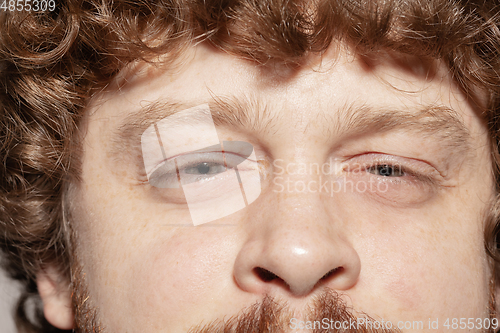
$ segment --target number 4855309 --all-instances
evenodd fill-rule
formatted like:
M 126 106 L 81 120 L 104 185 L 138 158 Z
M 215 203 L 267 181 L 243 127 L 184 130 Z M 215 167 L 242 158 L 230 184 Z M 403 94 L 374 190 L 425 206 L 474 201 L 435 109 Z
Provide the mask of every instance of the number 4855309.
M 8 11 L 12 12 L 17 11 L 33 11 L 37 12 L 42 11 L 54 11 L 56 7 L 56 3 L 55 0 L 0 0 L 1 4 L 0 5 L 0 10 Z

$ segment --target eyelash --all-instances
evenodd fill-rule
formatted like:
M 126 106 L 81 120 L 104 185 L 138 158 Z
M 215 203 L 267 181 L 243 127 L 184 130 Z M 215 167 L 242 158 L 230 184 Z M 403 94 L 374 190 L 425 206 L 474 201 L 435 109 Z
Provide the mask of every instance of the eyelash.
M 381 176 L 392 176 L 396 174 L 397 173 L 396 177 L 401 177 L 407 174 L 407 172 L 404 167 L 383 163 L 385 164 L 378 164 L 365 168 L 366 172 Z M 387 169 L 391 167 L 392 171 L 388 173 L 386 172 L 381 172 L 378 168 L 378 167 L 385 168 Z M 378 171 L 378 173 L 373 173 L 374 170 Z
M 425 171 L 417 171 L 418 167 L 410 167 L 401 163 L 395 163 L 393 159 L 389 158 L 385 158 L 387 159 L 372 162 L 370 163 L 363 163 L 360 169 L 364 172 L 368 173 L 384 181 L 395 183 L 417 183 L 415 182 L 424 183 L 430 185 L 437 185 L 438 181 L 435 176 L 429 175 L 433 171 L 428 166 L 429 170 Z M 378 175 L 371 172 L 368 170 L 377 168 L 380 167 L 388 167 L 398 169 L 402 176 L 393 177 L 389 177 L 382 175 Z M 349 172 L 349 170 L 343 169 L 344 172 Z M 418 163 L 424 163 L 423 161 Z M 434 172 L 438 171 L 433 170 Z
M 249 159 L 245 159 L 242 155 L 236 153 L 225 151 L 226 152 L 218 151 L 213 152 L 208 152 L 193 154 L 188 154 L 176 156 L 175 158 L 170 158 L 163 161 L 160 164 L 173 161 L 174 159 L 183 158 L 181 157 L 187 158 L 191 155 L 205 155 L 203 156 L 193 157 L 192 161 L 185 162 L 184 164 L 177 164 L 176 169 L 170 167 L 170 171 L 161 173 L 158 177 L 162 177 L 170 180 L 177 179 L 177 169 L 179 174 L 192 175 L 186 177 L 192 177 L 191 182 L 202 181 L 207 181 L 220 175 L 228 169 L 232 169 L 246 161 L 255 162 Z M 198 167 L 204 163 L 209 164 L 209 167 L 216 166 L 223 166 L 224 171 L 211 174 L 201 175 L 195 175 L 184 171 Z M 206 175 L 211 175 L 210 177 L 206 177 Z M 221 156 L 213 156 L 215 155 L 223 155 Z M 239 171 L 245 171 L 244 169 Z

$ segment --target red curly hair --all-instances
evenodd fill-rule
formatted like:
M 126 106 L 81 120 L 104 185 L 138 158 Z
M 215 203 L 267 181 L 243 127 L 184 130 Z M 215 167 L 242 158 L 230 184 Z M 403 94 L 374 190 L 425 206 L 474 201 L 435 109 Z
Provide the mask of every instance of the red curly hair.
M 472 97 L 478 89 L 488 97 L 483 116 L 488 125 L 497 184 L 500 184 L 499 152 L 500 126 L 500 9 L 498 0 L 316 0 L 312 1 L 284 0 L 113 0 L 58 0 L 54 11 L 36 12 L 6 10 L 0 13 L 0 186 L 0 247 L 5 255 L 4 266 L 11 276 L 24 284 L 25 292 L 18 303 L 17 322 L 19 329 L 28 332 L 57 331 L 44 321 L 40 310 L 36 322 L 29 321 L 26 311 L 26 301 L 36 297 L 35 274 L 49 263 L 54 264 L 70 279 L 71 247 L 64 215 L 64 197 L 66 184 L 78 180 L 79 162 L 78 124 L 88 102 L 95 92 L 105 87 L 122 68 L 138 60 L 150 61 L 159 55 L 168 54 L 173 58 L 189 44 L 207 42 L 228 53 L 253 61 L 260 67 L 278 63 L 287 66 L 300 66 L 307 54 L 323 52 L 332 43 L 344 43 L 363 55 L 389 51 L 442 61 L 465 94 Z M 498 262 L 497 236 L 500 229 L 500 204 L 498 199 L 492 206 L 485 238 L 486 251 Z M 500 271 L 495 265 L 494 275 L 498 279 Z

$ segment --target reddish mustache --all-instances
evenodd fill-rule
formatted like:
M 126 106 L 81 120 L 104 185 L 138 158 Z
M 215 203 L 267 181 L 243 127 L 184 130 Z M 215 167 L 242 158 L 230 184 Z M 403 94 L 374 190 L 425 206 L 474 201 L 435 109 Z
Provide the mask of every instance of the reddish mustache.
M 305 332 L 304 330 L 294 329 L 291 323 L 293 317 L 293 313 L 287 305 L 277 301 L 271 297 L 267 296 L 262 300 L 256 303 L 246 309 L 238 315 L 225 320 L 217 320 L 205 325 L 199 325 L 191 329 L 188 333 L 268 333 Z M 358 319 L 346 305 L 338 293 L 332 290 L 327 290 L 315 298 L 307 316 L 307 320 L 312 322 L 316 321 L 320 323 L 326 318 L 329 323 L 333 323 L 356 322 Z M 312 332 L 317 333 L 331 333 L 335 332 L 344 333 L 397 333 L 401 332 L 400 330 L 383 328 L 377 329 L 363 325 L 358 325 L 354 327 L 347 325 L 338 328 L 332 327 L 335 325 L 327 325 L 328 327 L 318 325 Z M 376 321 L 367 315 L 361 316 L 367 321 Z

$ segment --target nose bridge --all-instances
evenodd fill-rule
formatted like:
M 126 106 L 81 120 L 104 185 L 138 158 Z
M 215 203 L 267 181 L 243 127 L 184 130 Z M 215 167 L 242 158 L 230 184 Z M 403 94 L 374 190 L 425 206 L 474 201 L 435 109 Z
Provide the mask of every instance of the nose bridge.
M 324 166 L 317 163 L 294 163 L 290 168 L 286 167 L 278 177 L 274 176 L 272 194 L 269 203 L 273 202 L 275 209 L 269 212 L 273 223 L 266 223 L 269 235 L 279 238 L 286 236 L 290 239 L 294 238 L 298 242 L 307 242 L 312 238 L 321 239 L 341 236 L 335 229 L 341 229 L 343 221 L 335 217 L 336 213 L 333 207 L 337 205 L 333 198 L 329 198 L 327 192 L 321 190 L 321 183 L 329 178 L 329 165 Z
M 304 295 L 310 293 L 314 288 L 324 284 L 333 289 L 344 290 L 350 288 L 356 283 L 360 268 L 359 256 L 350 244 L 347 234 L 342 226 L 344 222 L 337 219 L 326 206 L 330 204 L 320 193 L 308 192 L 292 192 L 284 191 L 273 194 L 264 204 L 258 217 L 250 224 L 249 237 L 238 256 L 235 269 L 235 278 L 242 288 L 254 292 L 268 292 L 272 289 L 284 289 L 295 295 Z M 314 175 L 287 178 L 306 182 L 315 179 Z
M 265 223 L 271 235 L 283 236 L 283 232 L 288 231 L 292 234 L 302 235 L 305 230 L 310 233 L 321 234 L 330 233 L 334 227 L 330 222 L 330 214 L 326 209 L 324 201 L 320 193 L 310 192 L 298 192 L 293 190 L 275 194 L 274 200 L 276 209 L 272 213 L 274 224 Z M 310 183 L 305 178 L 301 177 L 299 181 L 304 185 Z

